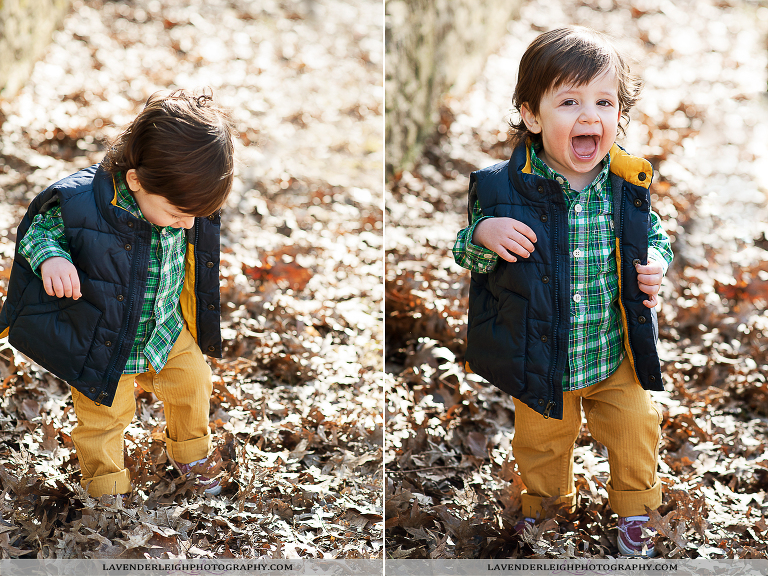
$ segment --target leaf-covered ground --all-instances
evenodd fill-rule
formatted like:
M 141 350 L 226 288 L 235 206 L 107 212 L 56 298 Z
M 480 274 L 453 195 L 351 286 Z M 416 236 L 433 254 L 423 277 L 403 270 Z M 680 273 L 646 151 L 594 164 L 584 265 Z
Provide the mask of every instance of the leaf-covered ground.
M 616 557 L 616 515 L 611 513 L 604 486 L 608 475 L 606 452 L 583 428 L 575 449 L 579 506 L 573 514 L 549 510 L 552 518 L 521 538 L 511 529 L 520 518 L 521 483 L 509 442 L 514 432 L 514 407 L 509 397 L 462 371 L 469 274 L 453 263 L 450 251 L 457 230 L 465 226 L 468 172 L 508 158 L 507 123 L 518 62 L 526 46 L 539 33 L 558 24 L 583 24 L 613 34 L 636 61 L 633 66 L 646 82 L 622 145 L 652 161 L 657 173 L 652 189 L 654 206 L 673 239 L 675 258 L 662 290 L 660 350 L 667 392 L 653 395 L 665 410 L 659 463 L 665 501 L 651 521 L 658 531 L 657 552 L 667 558 L 768 558 L 768 360 L 766 344 L 768 333 L 768 213 L 764 173 L 768 164 L 768 105 L 766 101 L 768 10 L 764 3 L 733 0 L 582 0 L 578 2 L 528 1 L 503 46 L 489 58 L 481 78 L 468 94 L 445 100 L 438 131 L 415 168 L 392 177 L 387 185 L 386 309 L 387 435 L 386 537 L 388 558 Z
M 75 420 L 67 385 L 0 343 L 0 557 L 50 558 L 163 557 L 377 558 L 382 556 L 383 505 L 381 385 L 383 271 L 382 262 L 382 40 L 380 3 L 370 0 L 349 3 L 333 0 L 263 2 L 140 0 L 131 2 L 77 2 L 23 91 L 10 101 L 0 101 L 0 302 L 5 296 L 15 240 L 15 227 L 31 198 L 55 180 L 102 159 L 104 138 L 113 136 L 138 113 L 147 97 L 158 89 L 211 87 L 218 100 L 232 111 L 238 129 L 236 186 L 223 213 L 222 280 L 224 359 L 212 362 L 215 376 L 210 423 L 216 438 L 214 461 L 224 487 L 220 497 L 205 497 L 179 478 L 164 456 L 162 404 L 152 395 L 137 391 L 137 414 L 126 435 L 126 460 L 135 485 L 127 502 L 94 501 L 79 489 L 79 467 L 70 436 Z

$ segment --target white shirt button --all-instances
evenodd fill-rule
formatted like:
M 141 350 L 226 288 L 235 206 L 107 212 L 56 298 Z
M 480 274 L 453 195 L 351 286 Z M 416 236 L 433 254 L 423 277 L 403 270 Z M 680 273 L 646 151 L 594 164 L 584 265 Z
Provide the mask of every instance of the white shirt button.
M 574 293 L 573 300 L 574 302 L 578 303 L 580 302 L 582 298 L 580 294 L 576 293 L 575 295 Z
M 558 176 L 557 178 L 556 176 L 556 182 L 557 180 L 558 184 L 562 185 L 565 181 L 562 177 Z
M 575 212 L 578 213 L 582 212 L 583 208 L 582 205 L 577 203 L 574 207 Z
M 574 250 L 573 255 L 575 258 L 579 258 L 583 256 L 584 254 L 584 253 L 581 249 L 577 248 L 578 249 Z

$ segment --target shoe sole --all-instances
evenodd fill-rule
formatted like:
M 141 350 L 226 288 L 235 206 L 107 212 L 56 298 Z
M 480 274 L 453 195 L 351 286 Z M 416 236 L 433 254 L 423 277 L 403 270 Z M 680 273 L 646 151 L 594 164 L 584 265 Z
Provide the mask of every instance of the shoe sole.
M 617 540 L 618 547 L 621 554 L 628 557 L 645 558 L 652 558 L 655 556 L 655 552 L 654 548 L 650 548 L 644 553 L 632 550 L 625 546 L 620 536 Z

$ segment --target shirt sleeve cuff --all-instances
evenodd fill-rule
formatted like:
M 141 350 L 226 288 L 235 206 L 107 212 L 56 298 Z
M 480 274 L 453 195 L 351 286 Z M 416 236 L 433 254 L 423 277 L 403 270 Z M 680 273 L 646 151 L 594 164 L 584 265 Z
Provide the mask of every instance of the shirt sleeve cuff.
M 40 271 L 40 267 L 45 260 L 54 257 L 61 257 L 66 259 L 72 263 L 72 259 L 69 253 L 56 244 L 54 243 L 34 251 L 34 253 L 28 255 L 24 254 L 28 261 L 33 271 L 38 277 L 42 278 Z
M 472 242 L 473 237 L 476 226 L 481 222 L 492 217 L 482 217 L 473 223 L 469 228 L 467 236 L 467 241 L 466 252 L 474 262 L 476 270 L 481 273 L 488 273 L 494 269 L 498 261 L 499 256 L 492 250 L 476 244 Z
M 666 275 L 669 265 L 669 264 L 660 251 L 654 247 L 650 246 L 648 249 L 648 261 L 652 260 L 662 266 L 662 274 Z

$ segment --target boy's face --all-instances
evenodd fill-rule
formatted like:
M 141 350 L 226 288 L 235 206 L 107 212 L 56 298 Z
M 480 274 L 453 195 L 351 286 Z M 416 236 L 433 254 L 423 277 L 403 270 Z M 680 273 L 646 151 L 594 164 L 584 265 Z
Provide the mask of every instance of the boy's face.
M 580 189 L 589 184 L 600 171 L 600 163 L 615 142 L 621 112 L 618 97 L 618 80 L 614 72 L 609 70 L 582 86 L 562 85 L 546 92 L 541 101 L 537 115 L 532 114 L 526 103 L 521 108 L 522 119 L 531 132 L 542 135 L 543 145 L 543 160 L 553 169 L 568 179 L 572 186 L 576 184 Z
M 195 217 L 190 215 L 186 214 L 173 205 L 165 198 L 156 194 L 151 194 L 147 192 L 141 187 L 135 169 L 129 169 L 126 174 L 126 180 L 141 211 L 145 218 L 150 222 L 160 227 L 165 227 L 170 226 L 176 228 L 184 228 L 189 229 L 193 227 Z

